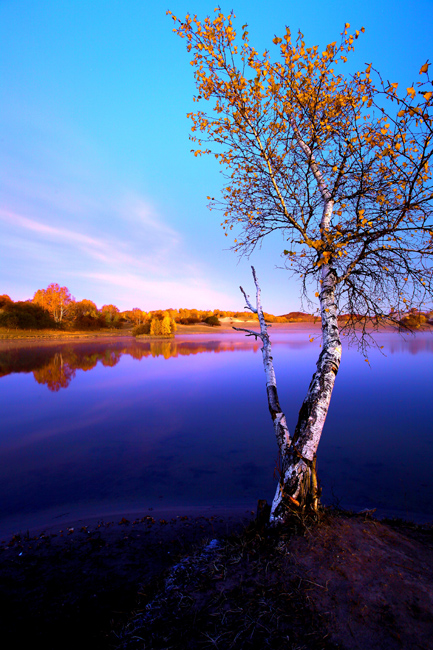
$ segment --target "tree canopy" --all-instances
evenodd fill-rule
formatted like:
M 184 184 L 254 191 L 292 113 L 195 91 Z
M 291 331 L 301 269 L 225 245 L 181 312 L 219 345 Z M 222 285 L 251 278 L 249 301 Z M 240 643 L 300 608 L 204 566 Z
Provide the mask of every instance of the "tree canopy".
M 194 156 L 213 154 L 222 166 L 227 181 L 220 199 L 210 198 L 210 209 L 222 209 L 224 234 L 233 236 L 232 249 L 247 256 L 270 232 L 279 231 L 284 235 L 284 264 L 300 276 L 306 298 L 319 297 L 323 280 L 321 266 L 332 268 L 339 311 L 369 319 L 397 318 L 412 305 L 420 308 L 432 298 L 432 268 L 433 242 L 431 157 L 432 153 L 432 89 L 428 62 L 421 66 L 417 81 L 400 92 L 397 82 L 384 81 L 371 64 L 352 75 L 345 75 L 342 69 L 364 28 L 351 32 L 347 22 L 338 41 L 330 42 L 321 52 L 317 45 L 308 48 L 301 32 L 293 39 L 289 28 L 273 39 L 274 51 L 260 54 L 250 45 L 246 24 L 236 33 L 233 13 L 225 17 L 218 8 L 215 17 L 201 20 L 188 14 L 183 21 L 174 16 L 174 31 L 184 39 L 191 55 L 198 93 L 193 100 L 207 107 L 190 113 Z
M 45 289 L 39 290 L 34 294 L 33 303 L 47 310 L 53 317 L 56 322 L 62 322 L 63 319 L 69 308 L 75 301 L 67 287 L 61 287 L 56 283 L 52 283 Z

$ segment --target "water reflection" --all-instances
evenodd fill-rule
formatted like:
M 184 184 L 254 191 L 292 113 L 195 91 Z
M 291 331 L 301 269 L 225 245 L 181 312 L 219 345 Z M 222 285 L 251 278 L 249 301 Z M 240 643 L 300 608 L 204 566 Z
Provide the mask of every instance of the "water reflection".
M 261 344 L 253 339 L 245 339 L 240 334 L 238 339 L 231 337 L 225 337 L 213 340 L 200 340 L 200 336 L 196 336 L 189 340 L 143 340 L 127 339 L 110 342 L 69 343 L 56 345 L 14 348 L 12 342 L 8 350 L 0 350 L 0 378 L 13 373 L 32 373 L 37 383 L 45 385 L 50 391 L 55 392 L 68 387 L 76 376 L 76 370 L 88 371 L 94 369 L 99 362 L 105 367 L 115 367 L 124 354 L 138 361 L 150 357 L 167 359 L 206 353 L 213 353 L 251 351 L 256 352 L 261 349 Z M 377 336 L 377 342 L 385 355 L 407 353 L 413 355 L 424 353 L 433 353 L 433 336 L 429 331 L 420 335 L 400 335 L 394 332 L 383 332 Z M 311 349 L 308 331 L 294 331 L 289 334 L 277 330 L 272 332 L 273 347 L 283 345 L 291 350 Z M 320 339 L 316 338 L 315 344 L 320 345 Z
M 75 370 L 64 356 L 62 352 L 55 354 L 46 365 L 33 371 L 34 379 L 40 384 L 45 384 L 51 391 L 56 392 L 60 390 L 60 388 L 67 388 L 72 380 L 75 376 Z
M 0 528 L 8 521 L 24 527 L 29 517 L 41 512 L 63 513 L 110 512 L 159 506 L 256 504 L 257 498 L 272 498 L 275 487 L 274 470 L 277 459 L 276 445 L 268 410 L 259 342 L 239 334 L 216 334 L 211 341 L 199 335 L 162 341 L 125 339 L 54 343 L 38 347 L 0 343 L 0 466 Z M 345 350 L 319 450 L 319 472 L 325 504 L 338 500 L 345 507 L 376 507 L 408 517 L 415 513 L 433 516 L 433 479 L 431 468 L 433 455 L 431 381 L 433 337 L 430 333 L 407 337 L 385 332 L 377 336 L 386 356 L 372 350 L 369 366 L 354 349 Z M 315 366 L 320 340 L 309 343 L 311 329 L 286 332 L 274 328 L 272 335 L 280 398 L 292 432 Z
M 171 340 L 154 340 L 117 342 L 109 343 L 67 344 L 45 347 L 28 347 L 5 350 L 0 350 L 0 377 L 15 373 L 32 373 L 37 383 L 46 385 L 50 391 L 57 392 L 63 388 L 67 388 L 75 377 L 77 370 L 88 371 L 94 369 L 99 362 L 105 367 L 113 367 L 117 365 L 124 354 L 136 360 L 150 357 L 155 358 L 162 357 L 166 359 L 212 352 L 215 353 L 251 350 L 257 352 L 261 346 L 256 342 L 252 343 L 243 341 L 224 340 L 204 341 L 179 341 Z
M 392 354 L 409 353 L 407 354 L 416 355 L 422 353 L 433 353 L 433 333 L 430 331 L 416 334 L 408 333 L 402 333 L 400 336 L 395 333 L 388 335 L 386 342 L 387 353 Z M 379 337 L 377 341 L 381 341 Z

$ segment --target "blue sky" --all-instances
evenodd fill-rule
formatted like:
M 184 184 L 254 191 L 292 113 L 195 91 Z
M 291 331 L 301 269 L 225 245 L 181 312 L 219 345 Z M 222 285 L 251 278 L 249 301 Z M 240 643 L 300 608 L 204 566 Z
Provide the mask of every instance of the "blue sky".
M 284 245 L 280 237 L 269 240 L 250 260 L 240 260 L 227 248 L 218 213 L 208 211 L 206 195 L 217 196 L 223 180 L 214 159 L 196 158 L 190 153 L 188 112 L 193 109 L 194 80 L 184 42 L 173 34 L 167 8 L 180 17 L 190 13 L 203 18 L 218 5 L 205 2 L 125 0 L 0 0 L 0 184 L 0 293 L 7 293 L 15 300 L 26 299 L 53 281 L 66 286 L 77 299 L 93 299 L 99 307 L 111 301 L 123 310 L 137 306 L 145 310 L 173 307 L 242 309 L 244 305 L 238 286 L 253 291 L 249 267 L 254 262 L 261 282 L 264 310 L 278 314 L 300 309 L 299 286 L 279 266 Z M 224 13 L 234 9 L 238 25 L 249 23 L 250 42 L 259 52 L 269 47 L 275 34 L 282 34 L 286 24 L 294 31 L 301 29 L 308 45 L 324 45 L 338 38 L 345 21 L 354 29 L 366 28 L 347 67 L 353 71 L 371 61 L 385 78 L 407 87 L 417 78 L 420 66 L 432 56 L 431 35 L 433 0 L 341 2 L 257 1 L 234 0 L 220 3 Z

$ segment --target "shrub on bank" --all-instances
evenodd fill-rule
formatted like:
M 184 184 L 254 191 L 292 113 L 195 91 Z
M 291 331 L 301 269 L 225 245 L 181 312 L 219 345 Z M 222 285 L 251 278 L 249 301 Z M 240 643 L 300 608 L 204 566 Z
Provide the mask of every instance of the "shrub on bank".
M 36 304 L 28 302 L 11 302 L 5 301 L 0 309 L 0 327 L 16 329 L 54 329 L 58 327 L 54 320 L 51 316 L 48 311 Z
M 200 318 L 196 317 L 187 317 L 183 318 L 179 318 L 178 321 L 181 324 L 188 325 L 197 324 L 201 322 L 202 322 Z
M 105 317 L 101 314 L 94 315 L 96 316 L 86 315 L 80 316 L 75 318 L 71 325 L 71 329 L 79 331 L 96 330 L 108 327 Z
M 133 328 L 132 333 L 134 336 L 147 335 L 160 338 L 172 338 L 176 329 L 176 324 L 173 318 L 170 318 L 168 312 L 164 312 L 156 315 L 146 322 Z
M 211 315 L 204 320 L 205 323 L 214 327 L 215 326 L 221 326 L 221 322 L 220 321 L 216 315 Z
M 132 329 L 132 333 L 134 336 L 145 335 L 149 335 L 150 333 L 150 322 L 146 322 L 136 326 Z
M 423 325 L 427 323 L 428 319 L 424 313 L 413 310 L 408 314 L 406 315 L 400 320 L 400 325 L 409 329 L 417 329 Z

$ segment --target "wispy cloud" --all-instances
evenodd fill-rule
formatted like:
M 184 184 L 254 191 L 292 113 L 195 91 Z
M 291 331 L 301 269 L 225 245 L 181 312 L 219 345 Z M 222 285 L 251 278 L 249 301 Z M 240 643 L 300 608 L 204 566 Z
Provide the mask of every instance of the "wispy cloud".
M 105 158 L 101 149 L 74 126 L 59 121 L 47 122 L 45 115 L 17 107 L 17 111 L 9 111 L 9 123 L 21 136 L 5 148 L 0 155 L 4 165 L 2 202 L 0 206 L 1 235 L 0 240 L 0 257 L 2 261 L 0 293 L 7 292 L 15 299 L 26 299 L 51 282 L 65 284 L 78 299 L 86 297 L 100 305 L 112 301 L 121 309 L 139 306 L 146 310 L 172 306 L 208 307 L 217 306 L 229 308 L 233 303 L 233 296 L 223 293 L 221 277 L 216 277 L 215 266 L 194 238 L 195 228 L 182 222 L 180 227 L 174 226 L 176 215 L 168 212 L 164 202 L 155 203 L 136 189 L 136 184 L 124 178 L 122 169 L 114 169 L 113 161 Z
M 23 240 L 36 238 L 39 244 L 43 243 L 46 248 L 59 245 L 66 246 L 84 254 L 87 259 L 109 264 L 115 267 L 126 265 L 142 271 L 163 273 L 164 269 L 175 249 L 180 249 L 182 239 L 179 234 L 152 214 L 144 201 L 140 201 L 134 208 L 128 207 L 126 218 L 119 209 L 117 216 L 119 229 L 123 231 L 122 235 L 94 237 L 71 228 L 57 227 L 12 211 L 0 209 L 0 219 L 7 223 L 14 234 L 20 236 Z M 113 215 L 110 215 L 110 229 L 115 226 Z
M 148 279 L 132 272 L 126 273 L 94 273 L 82 272 L 82 277 L 95 281 L 106 287 L 110 287 L 113 292 L 122 294 L 122 299 L 130 306 L 140 306 L 145 310 L 147 305 L 155 305 L 151 308 L 176 308 L 180 307 L 191 308 L 198 306 L 202 308 L 212 309 L 226 305 L 230 299 L 226 294 L 217 290 L 205 279 L 199 279 L 187 275 L 171 280 L 155 277 Z
M 73 242 L 84 245 L 98 246 L 101 243 L 97 240 L 82 234 L 63 228 L 57 228 L 40 222 L 10 211 L 4 210 L 0 208 L 0 218 L 5 221 L 23 231 L 31 231 L 42 236 L 51 238 L 54 241 L 64 241 Z
M 227 305 L 231 298 L 213 287 L 211 281 L 206 278 L 206 270 L 200 262 L 192 260 L 185 252 L 183 237 L 160 217 L 151 206 L 142 199 L 136 197 L 124 201 L 114 209 L 110 217 L 110 228 L 117 230 L 118 234 L 96 237 L 69 227 L 58 226 L 6 209 L 0 209 L 0 218 L 5 226 L 2 245 L 27 253 L 27 263 L 31 264 L 34 257 L 39 266 L 44 258 L 51 269 L 61 263 L 60 272 L 63 278 L 70 278 L 69 288 L 78 296 L 92 298 L 101 302 L 114 301 L 121 309 L 140 305 L 144 310 L 167 307 L 211 307 Z M 51 270 L 51 281 L 57 281 Z

